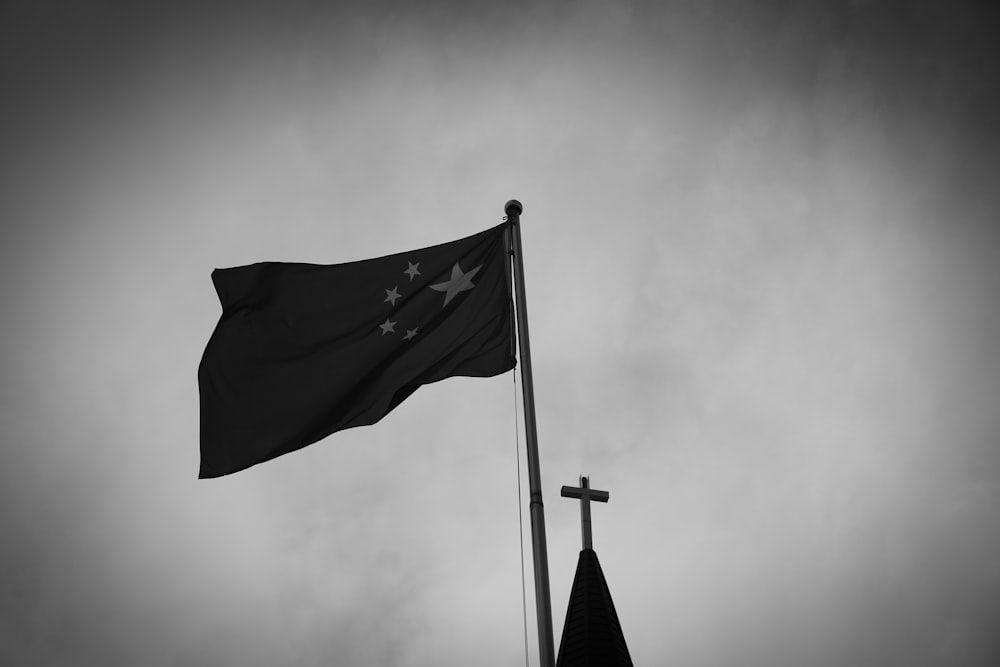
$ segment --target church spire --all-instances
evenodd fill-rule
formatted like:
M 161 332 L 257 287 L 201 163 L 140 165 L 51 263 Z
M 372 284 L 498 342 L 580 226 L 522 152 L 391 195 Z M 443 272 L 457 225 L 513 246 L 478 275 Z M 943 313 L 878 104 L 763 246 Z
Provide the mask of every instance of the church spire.
M 608 502 L 610 493 L 589 488 L 589 478 L 581 475 L 579 487 L 562 486 L 561 496 L 580 499 L 583 549 L 581 551 L 571 593 L 557 660 L 557 667 L 632 667 L 632 662 L 614 606 L 608 586 L 596 554 L 592 547 L 590 501 Z

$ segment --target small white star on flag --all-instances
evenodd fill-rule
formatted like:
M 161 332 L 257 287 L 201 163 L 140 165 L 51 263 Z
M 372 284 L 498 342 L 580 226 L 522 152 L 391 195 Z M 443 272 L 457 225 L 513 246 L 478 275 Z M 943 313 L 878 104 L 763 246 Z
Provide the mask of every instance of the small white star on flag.
M 474 275 L 482 268 L 482 265 L 476 267 L 468 272 L 464 273 L 457 262 L 453 267 L 450 279 L 445 282 L 430 286 L 429 288 L 437 291 L 446 292 L 444 304 L 446 306 L 459 292 L 470 290 L 475 287 L 471 280 Z
M 394 327 L 397 322 L 391 321 L 387 318 L 385 322 L 378 326 L 381 328 L 383 337 L 386 334 L 391 332 L 394 333 Z
M 413 263 L 408 261 L 408 269 L 404 273 L 409 275 L 411 282 L 416 275 L 421 275 L 421 273 L 418 269 L 420 263 Z
M 397 290 L 397 286 L 394 286 L 391 290 L 385 289 L 386 295 L 384 302 L 390 302 L 394 307 L 395 301 L 401 297 Z
M 409 340 L 415 337 L 418 331 L 418 327 L 413 329 L 407 329 L 407 333 L 403 336 L 403 340 Z

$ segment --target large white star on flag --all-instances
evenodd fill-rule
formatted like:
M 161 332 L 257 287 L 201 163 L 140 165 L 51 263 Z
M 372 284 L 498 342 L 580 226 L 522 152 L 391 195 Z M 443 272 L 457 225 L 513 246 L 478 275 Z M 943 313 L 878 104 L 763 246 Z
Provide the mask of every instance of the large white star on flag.
M 452 269 L 450 280 L 434 285 L 429 285 L 430 289 L 447 293 L 446 294 L 444 303 L 445 307 L 459 292 L 470 290 L 475 286 L 470 279 L 482 268 L 482 265 L 476 267 L 468 272 L 464 273 L 457 262 Z

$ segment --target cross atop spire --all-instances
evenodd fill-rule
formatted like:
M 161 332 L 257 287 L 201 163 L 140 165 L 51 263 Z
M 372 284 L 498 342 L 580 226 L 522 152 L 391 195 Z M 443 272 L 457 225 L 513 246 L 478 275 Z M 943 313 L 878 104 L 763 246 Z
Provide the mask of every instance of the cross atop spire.
M 583 549 L 592 549 L 591 515 L 590 510 L 590 500 L 607 503 L 609 499 L 609 492 L 590 489 L 588 477 L 580 475 L 580 487 L 563 486 L 561 490 L 561 496 L 581 499 L 581 516 Z

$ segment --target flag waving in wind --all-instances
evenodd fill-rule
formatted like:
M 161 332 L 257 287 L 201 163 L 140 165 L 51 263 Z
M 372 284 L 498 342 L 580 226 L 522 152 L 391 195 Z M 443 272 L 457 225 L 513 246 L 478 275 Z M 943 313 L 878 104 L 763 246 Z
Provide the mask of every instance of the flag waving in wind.
M 376 423 L 422 385 L 454 376 L 490 377 L 514 368 L 512 307 L 505 223 L 489 230 L 458 241 L 374 259 L 335 265 L 268 262 L 213 271 L 212 278 L 224 310 L 203 354 L 198 374 L 201 406 L 201 478 L 221 477 L 307 446 L 339 430 Z

